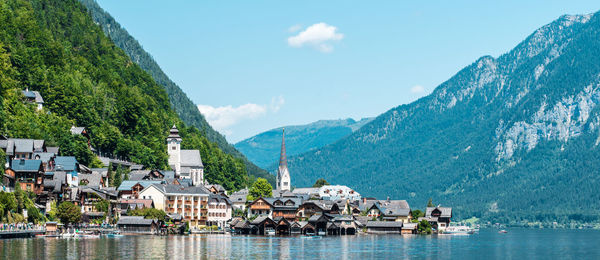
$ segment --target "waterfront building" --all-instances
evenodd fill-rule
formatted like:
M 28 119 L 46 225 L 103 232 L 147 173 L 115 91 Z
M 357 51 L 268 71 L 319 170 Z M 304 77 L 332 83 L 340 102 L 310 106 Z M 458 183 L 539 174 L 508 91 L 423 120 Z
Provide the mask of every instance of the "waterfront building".
M 423 220 L 427 220 L 437 231 L 444 231 L 449 225 L 451 221 L 452 215 L 452 208 L 448 207 L 443 207 L 437 206 L 439 207 L 427 207 L 426 211 L 425 216 L 418 219 L 419 221 Z
M 383 201 L 376 201 L 368 210 L 368 216 L 371 217 L 379 218 L 384 221 L 396 221 L 406 223 L 410 223 L 412 219 L 412 216 L 410 208 L 408 204 L 405 200 L 385 200 Z
M 316 214 L 340 214 L 341 212 L 340 208 L 339 208 L 338 204 L 333 201 L 313 200 L 307 200 L 302 203 L 299 207 L 296 214 L 298 218 L 306 219 Z
M 272 211 L 272 217 L 275 219 L 280 218 L 284 218 L 290 221 L 296 220 L 296 213 L 299 207 L 302 203 L 302 200 L 300 198 L 292 197 L 283 197 L 279 198 L 265 198 L 266 202 L 267 201 L 273 206 Z
M 367 231 L 367 233 L 380 234 L 401 234 L 402 230 L 403 222 L 387 221 L 368 221 L 366 225 Z
M 18 181 L 21 189 L 27 191 L 33 192 L 37 195 L 41 194 L 43 190 L 43 177 L 44 171 L 41 160 L 34 160 L 16 159 L 11 161 L 11 167 L 6 169 L 3 178 L 3 183 L 13 189 Z
M 74 156 L 58 156 L 54 158 L 55 164 L 55 171 L 65 171 L 67 179 L 67 185 L 70 187 L 77 187 L 79 184 L 79 178 L 78 176 L 81 166 Z
M 225 228 L 225 223 L 231 219 L 232 215 L 232 206 L 230 200 L 226 196 L 215 194 L 210 194 L 208 200 L 207 223 L 208 226 L 217 226 L 222 229 Z
M 187 179 L 191 179 L 193 186 L 202 186 L 204 183 L 204 169 L 199 150 L 181 150 L 181 143 L 182 139 L 179 135 L 179 131 L 175 125 L 171 129 L 168 137 L 167 138 L 167 149 L 169 157 L 168 162 L 171 167 L 175 172 L 176 177 Z
M 122 215 L 126 215 L 127 211 L 132 210 L 148 208 L 154 208 L 154 205 L 153 200 L 149 199 L 120 199 L 118 202 L 119 213 Z
M 280 155 L 279 166 L 277 172 L 277 178 L 276 189 L 279 190 L 285 190 L 290 191 L 291 189 L 291 179 L 289 171 L 287 167 L 287 160 L 285 142 L 285 129 L 283 129 L 282 132 L 282 139 Z
M 207 224 L 208 208 L 208 200 L 210 192 L 202 186 L 194 186 L 188 187 L 180 185 L 169 185 L 153 184 L 141 191 L 138 196 L 144 198 L 153 200 L 154 206 L 158 209 L 163 210 L 168 214 L 181 214 L 183 217 L 183 221 L 189 222 L 191 227 L 205 226 Z
M 206 184 L 205 187 L 208 191 L 214 194 L 227 195 L 227 192 L 224 187 L 218 184 Z
M 117 207 L 117 192 L 113 190 L 109 190 L 101 188 L 98 186 L 94 187 L 88 186 L 79 186 L 78 199 L 76 203 L 78 205 L 81 207 L 82 217 L 83 222 L 88 222 L 94 219 L 100 219 L 111 216 L 115 207 Z M 101 210 L 96 207 L 97 203 L 102 200 L 105 200 L 109 202 L 109 209 L 108 216 L 105 216 L 105 212 Z
M 259 217 L 263 217 L 265 216 L 271 218 L 273 217 L 273 205 L 265 198 L 258 198 L 250 203 L 248 206 L 247 217 L 251 218 L 255 216 Z
M 117 223 L 117 228 L 124 232 L 131 233 L 147 233 L 152 234 L 157 233 L 159 226 L 159 222 L 155 219 L 146 219 L 142 216 L 122 216 Z

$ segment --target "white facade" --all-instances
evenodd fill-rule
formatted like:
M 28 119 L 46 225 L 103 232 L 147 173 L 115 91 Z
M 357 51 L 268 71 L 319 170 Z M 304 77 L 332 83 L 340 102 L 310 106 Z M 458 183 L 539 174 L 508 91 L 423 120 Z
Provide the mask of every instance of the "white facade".
M 227 203 L 225 199 L 219 199 L 209 198 L 208 207 L 208 215 L 207 219 L 208 225 L 215 225 L 221 228 L 225 228 L 226 222 L 230 220 L 232 216 L 232 209 L 231 205 Z
M 181 163 L 180 159 L 181 149 L 180 150 L 181 139 L 179 138 L 175 138 L 171 137 L 167 139 L 168 155 L 169 155 L 168 164 L 174 168 L 173 170 L 177 173 L 181 173 Z
M 157 189 L 155 186 L 151 185 L 143 190 L 139 193 L 138 194 L 138 198 L 143 199 L 151 199 L 153 202 L 155 208 L 164 211 L 165 209 L 164 204 L 165 206 L 165 197 L 164 193 Z
M 278 176 L 281 178 L 278 178 L 278 182 L 277 189 L 280 190 L 291 190 L 291 180 L 289 171 L 287 167 L 279 167 L 278 172 Z
M 348 187 L 343 185 L 326 185 L 319 188 L 319 197 L 324 200 L 333 200 L 333 201 L 342 199 L 343 200 L 347 199 L 351 201 L 356 201 L 361 199 L 361 195 L 359 193 Z

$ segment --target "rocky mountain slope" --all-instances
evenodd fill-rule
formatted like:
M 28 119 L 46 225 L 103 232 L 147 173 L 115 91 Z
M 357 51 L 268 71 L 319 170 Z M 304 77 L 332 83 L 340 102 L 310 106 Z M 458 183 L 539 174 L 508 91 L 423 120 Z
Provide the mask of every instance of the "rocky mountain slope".
M 296 187 L 309 185 L 322 176 L 330 182 L 350 185 L 366 196 L 405 198 L 414 206 L 424 205 L 431 196 L 437 203 L 454 206 L 457 218 L 474 216 L 501 221 L 573 221 L 588 222 L 597 220 L 600 208 L 598 188 L 600 183 L 600 115 L 598 107 L 600 96 L 600 14 L 585 15 L 566 15 L 537 30 L 512 50 L 497 58 L 486 56 L 479 59 L 436 88 L 433 93 L 412 103 L 391 109 L 349 136 L 323 148 L 290 158 L 289 167 Z
M 286 140 L 288 146 L 287 151 L 288 156 L 297 155 L 312 150 L 320 148 L 324 146 L 335 142 L 357 130 L 364 125 L 372 120 L 372 118 L 366 118 L 358 121 L 348 118 L 349 119 L 329 120 L 322 120 L 304 125 L 287 126 L 273 129 L 246 139 L 235 144 L 236 149 L 237 149 L 247 156 L 247 158 L 262 168 L 269 169 L 278 162 L 282 136 L 282 128 L 285 128 Z

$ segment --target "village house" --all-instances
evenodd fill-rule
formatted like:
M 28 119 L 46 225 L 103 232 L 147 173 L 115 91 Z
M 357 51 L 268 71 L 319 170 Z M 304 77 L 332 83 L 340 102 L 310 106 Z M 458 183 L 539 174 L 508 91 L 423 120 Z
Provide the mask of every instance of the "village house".
M 119 199 L 118 202 L 119 206 L 118 207 L 120 216 L 121 215 L 126 215 L 128 211 L 133 210 L 149 208 L 154 208 L 154 204 L 152 199 Z
M 369 208 L 368 213 L 368 217 L 379 218 L 384 221 L 397 221 L 405 223 L 410 223 L 412 219 L 411 211 L 408 203 L 404 200 L 386 200 L 382 201 L 377 201 Z
M 299 207 L 296 214 L 298 218 L 306 219 L 316 214 L 324 215 L 325 214 L 340 214 L 341 212 L 340 208 L 339 208 L 338 204 L 333 201 L 313 200 L 309 200 L 303 202 Z
M 247 198 L 248 192 L 248 190 L 249 189 L 245 188 L 241 190 L 233 193 L 229 196 L 229 198 L 232 203 L 233 210 L 234 209 L 244 211 L 246 207 Z
M 205 187 L 208 191 L 214 194 L 224 195 L 227 196 L 227 192 L 224 188 L 224 187 L 218 184 L 206 184 Z
M 250 203 L 248 206 L 247 217 L 251 218 L 255 216 L 259 217 L 266 216 L 270 218 L 274 217 L 273 216 L 273 206 L 269 201 L 264 198 L 258 198 Z
M 38 111 L 43 109 L 44 100 L 43 99 L 41 95 L 38 91 L 29 91 L 27 87 L 26 90 L 22 91 L 23 96 L 24 95 L 27 102 L 35 104 Z
M 435 230 L 440 231 L 444 231 L 449 225 L 451 221 L 452 215 L 452 208 L 448 207 L 443 207 L 437 206 L 439 207 L 427 207 L 426 211 L 425 216 L 418 219 L 419 221 L 426 220 L 432 225 Z
M 296 213 L 299 207 L 302 203 L 302 200 L 300 198 L 290 197 L 282 197 L 280 198 L 265 198 L 265 200 L 269 202 L 272 206 L 272 217 L 275 219 L 280 218 L 284 218 L 290 221 L 296 221 Z
M 153 234 L 158 232 L 159 226 L 158 220 L 154 219 L 146 219 L 142 216 L 123 216 L 117 221 L 117 226 L 122 232 L 127 233 L 136 233 Z
M 80 169 L 80 165 L 74 156 L 58 156 L 54 158 L 55 164 L 55 171 L 65 171 L 67 178 L 67 185 L 70 187 L 75 187 L 79 185 L 79 181 L 78 174 Z
M 190 223 L 190 226 L 195 228 L 207 225 L 208 206 L 209 192 L 202 186 L 194 186 L 188 187 L 180 185 L 165 185 L 153 184 L 141 191 L 138 196 L 139 197 L 153 200 L 154 206 L 158 209 L 163 210 L 168 214 L 181 214 L 183 217 L 183 221 Z
M 11 162 L 11 167 L 6 169 L 4 175 L 3 179 L 3 183 L 8 186 L 14 188 L 17 182 L 19 183 L 21 189 L 27 191 L 33 192 L 38 195 L 42 193 L 43 189 L 43 178 L 44 172 L 43 165 L 41 160 L 34 160 L 16 159 Z
M 44 140 L 24 139 L 6 138 L 2 138 L 0 141 L 0 148 L 5 151 L 6 157 L 7 166 L 10 166 L 10 162 L 14 159 L 34 159 L 33 156 L 34 153 L 38 153 L 47 152 L 45 142 Z
M 402 230 L 403 222 L 389 221 L 368 221 L 366 225 L 367 231 L 367 233 L 380 234 L 401 234 Z
M 81 186 L 79 187 L 78 201 L 77 205 L 81 206 L 82 214 L 82 222 L 88 222 L 95 219 L 102 219 L 106 217 L 110 217 L 114 211 L 117 201 L 117 195 L 116 191 L 114 191 L 103 189 L 98 186 L 93 187 L 91 186 Z M 97 203 L 103 200 L 109 202 L 108 212 L 104 212 L 96 207 Z M 108 215 L 104 214 L 108 213 Z
M 122 182 L 120 186 L 117 189 L 120 198 L 124 199 L 139 198 L 143 198 L 145 197 L 140 197 L 139 193 L 146 188 L 150 186 L 156 184 L 160 184 L 164 182 L 161 180 L 127 180 Z
M 207 217 L 207 226 L 217 226 L 222 229 L 225 228 L 225 223 L 231 219 L 232 215 L 232 207 L 231 202 L 226 196 L 215 194 L 210 194 L 208 199 L 208 203 L 207 208 L 208 206 Z

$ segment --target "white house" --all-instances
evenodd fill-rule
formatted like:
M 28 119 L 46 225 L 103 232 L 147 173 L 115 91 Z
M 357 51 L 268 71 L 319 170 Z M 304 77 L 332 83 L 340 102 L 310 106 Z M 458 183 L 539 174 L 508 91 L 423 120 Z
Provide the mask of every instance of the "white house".
M 230 220 L 232 216 L 232 204 L 230 200 L 226 197 L 221 195 L 210 195 L 208 201 L 208 209 L 207 226 L 217 226 L 223 229 L 225 226 L 226 222 Z
M 333 200 L 331 201 L 344 200 L 357 201 L 361 199 L 361 195 L 359 193 L 348 187 L 343 185 L 326 185 L 319 188 L 319 195 L 320 199 L 325 200 Z

